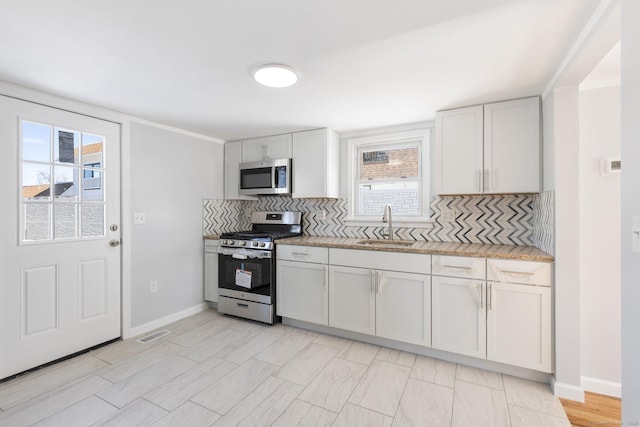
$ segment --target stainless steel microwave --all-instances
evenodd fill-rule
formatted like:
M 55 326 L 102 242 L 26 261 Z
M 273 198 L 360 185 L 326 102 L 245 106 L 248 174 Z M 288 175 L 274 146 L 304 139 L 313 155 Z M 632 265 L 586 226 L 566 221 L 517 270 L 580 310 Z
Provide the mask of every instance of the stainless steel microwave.
M 242 195 L 284 195 L 291 194 L 291 158 L 283 159 L 266 160 L 255 162 L 242 163 L 239 165 L 240 169 L 240 184 L 239 193 Z

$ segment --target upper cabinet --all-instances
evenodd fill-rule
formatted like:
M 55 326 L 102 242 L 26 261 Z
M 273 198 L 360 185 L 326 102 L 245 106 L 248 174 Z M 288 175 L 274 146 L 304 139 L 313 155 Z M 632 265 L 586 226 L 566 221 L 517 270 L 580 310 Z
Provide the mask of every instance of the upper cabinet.
M 443 195 L 472 194 L 534 193 L 541 192 L 540 97 L 533 97 L 438 112 L 436 116 L 435 179 L 436 192 Z
M 279 135 L 264 137 L 250 139 L 242 141 L 242 162 L 255 162 L 267 159 L 283 159 L 292 157 L 292 134 Z
M 235 142 L 228 142 L 224 144 L 224 196 L 225 200 L 254 199 L 251 197 L 243 196 L 239 194 L 239 186 L 240 182 L 239 165 L 242 161 L 242 141 L 237 141 Z
M 294 198 L 337 198 L 339 194 L 339 138 L 337 133 L 329 129 L 325 128 L 293 133 L 293 176 L 292 181 Z

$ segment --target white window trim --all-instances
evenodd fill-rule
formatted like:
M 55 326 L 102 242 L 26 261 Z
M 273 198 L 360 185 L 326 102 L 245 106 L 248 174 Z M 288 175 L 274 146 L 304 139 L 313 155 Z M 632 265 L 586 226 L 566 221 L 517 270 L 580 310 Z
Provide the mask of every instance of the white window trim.
M 420 157 L 421 211 L 420 216 L 409 216 L 393 215 L 393 222 L 406 227 L 423 227 L 430 228 L 433 222 L 430 218 L 430 173 L 431 127 L 422 129 L 389 133 L 371 136 L 348 138 L 347 143 L 348 156 L 347 169 L 347 177 L 349 185 L 348 192 L 348 215 L 345 221 L 351 225 L 369 226 L 381 223 L 381 217 L 375 216 L 355 215 L 355 208 L 356 188 L 358 165 L 357 148 L 371 146 L 375 147 L 384 144 L 399 143 L 421 140 Z

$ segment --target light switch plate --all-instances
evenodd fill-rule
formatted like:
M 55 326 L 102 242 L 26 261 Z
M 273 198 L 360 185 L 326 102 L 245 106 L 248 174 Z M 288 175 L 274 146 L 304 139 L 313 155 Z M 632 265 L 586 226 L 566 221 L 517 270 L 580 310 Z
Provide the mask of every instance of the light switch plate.
M 139 224 L 145 224 L 146 222 L 146 215 L 145 213 L 141 213 L 137 212 L 139 213 L 134 213 L 134 225 Z

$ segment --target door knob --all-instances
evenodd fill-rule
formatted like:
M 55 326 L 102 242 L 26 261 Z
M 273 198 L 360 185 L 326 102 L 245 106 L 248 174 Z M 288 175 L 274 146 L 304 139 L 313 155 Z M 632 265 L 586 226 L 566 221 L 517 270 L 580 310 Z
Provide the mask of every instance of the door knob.
M 120 245 L 120 241 L 116 239 L 114 239 L 110 241 L 109 244 L 112 247 L 116 247 Z

